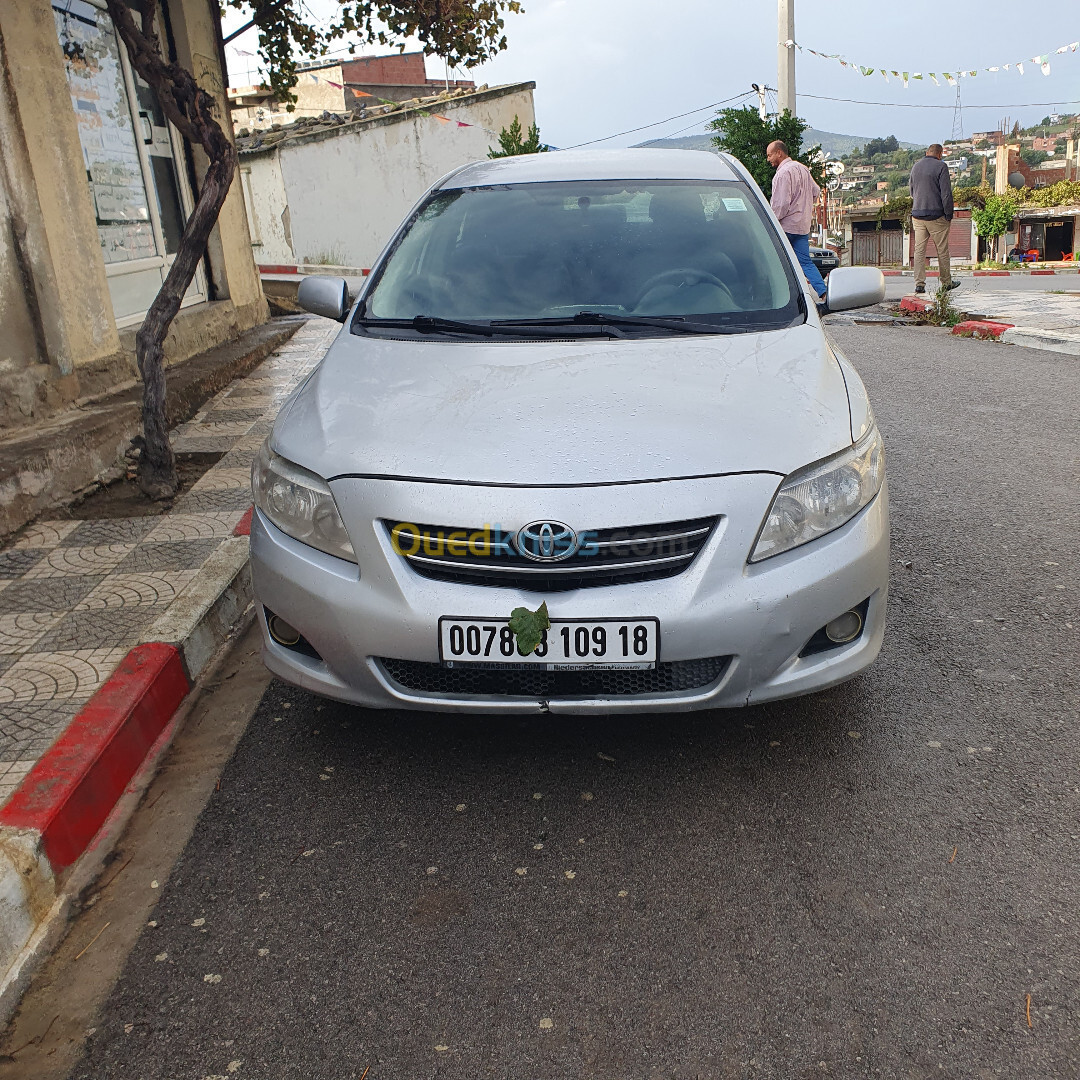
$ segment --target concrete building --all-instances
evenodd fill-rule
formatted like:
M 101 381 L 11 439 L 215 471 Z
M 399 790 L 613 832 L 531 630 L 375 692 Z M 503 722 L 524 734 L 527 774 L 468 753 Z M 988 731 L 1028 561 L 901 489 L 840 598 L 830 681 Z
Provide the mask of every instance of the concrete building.
M 473 80 L 450 79 L 447 74 L 442 78 L 428 78 L 424 54 L 418 51 L 372 57 L 350 58 L 342 60 L 342 72 L 346 86 L 385 100 L 402 101 L 423 97 L 442 91 L 476 89 Z M 358 107 L 363 101 L 349 94 L 346 103 L 350 108 Z
M 22 0 L 0 4 L 0 290 L 0 436 L 40 425 L 78 400 L 135 379 L 134 333 L 172 264 L 205 162 L 200 153 L 192 153 L 167 122 L 149 88 L 134 73 L 100 0 Z M 166 346 L 170 364 L 231 339 L 267 318 L 267 308 L 252 256 L 241 183 L 234 183 Z M 203 0 L 169 0 L 161 6 L 161 38 L 227 114 L 217 8 Z
M 518 116 L 523 129 L 534 123 L 533 82 L 432 95 L 408 106 L 377 105 L 361 113 L 301 121 L 284 128 L 239 139 L 240 171 L 250 213 L 251 242 L 261 267 L 309 263 L 369 268 L 397 225 L 428 186 L 451 169 L 487 156 L 489 149 L 498 146 L 498 133 Z
M 275 124 L 288 124 L 305 117 L 319 116 L 325 111 L 342 114 L 347 108 L 341 63 L 326 64 L 307 64 L 298 73 L 298 80 L 292 91 L 297 99 L 292 112 L 287 111 L 287 104 L 278 100 L 271 89 L 264 85 L 236 87 L 227 90 L 234 131 L 267 129 Z

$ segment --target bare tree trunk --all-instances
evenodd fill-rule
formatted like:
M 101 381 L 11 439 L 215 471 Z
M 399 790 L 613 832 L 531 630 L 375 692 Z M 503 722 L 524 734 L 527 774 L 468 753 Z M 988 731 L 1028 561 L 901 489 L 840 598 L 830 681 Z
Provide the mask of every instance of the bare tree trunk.
M 176 257 L 136 336 L 136 358 L 144 386 L 142 413 L 144 440 L 138 471 L 140 487 L 151 499 L 170 499 L 177 490 L 175 459 L 169 440 L 165 411 L 164 341 L 206 248 L 206 244 L 228 192 L 236 167 L 235 148 L 213 115 L 216 103 L 197 83 L 193 75 L 177 63 L 165 63 L 154 28 L 158 0 L 143 0 L 139 26 L 126 0 L 106 0 L 109 13 L 127 49 L 133 67 L 153 89 L 167 117 L 190 144 L 201 146 L 211 161 L 201 185 L 198 201 L 185 227 Z

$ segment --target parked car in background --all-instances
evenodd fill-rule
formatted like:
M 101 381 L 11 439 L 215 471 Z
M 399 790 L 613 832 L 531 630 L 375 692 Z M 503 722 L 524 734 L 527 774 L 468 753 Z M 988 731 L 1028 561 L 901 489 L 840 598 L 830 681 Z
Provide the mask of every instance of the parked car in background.
M 862 381 L 824 334 L 817 306 L 760 190 L 742 164 L 725 154 L 647 149 L 534 155 L 471 163 L 436 182 L 392 238 L 351 307 L 344 279 L 310 276 L 299 285 L 300 305 L 345 324 L 314 373 L 285 404 L 253 467 L 252 571 L 267 665 L 279 676 L 308 690 L 371 707 L 498 713 L 676 711 L 745 705 L 824 689 L 858 674 L 878 656 L 884 629 L 889 566 L 889 527 L 883 444 Z M 881 271 L 861 266 L 832 272 L 826 300 L 834 311 L 876 303 L 885 297 Z M 550 625 L 525 652 L 512 619 L 545 606 Z
M 810 253 L 811 259 L 824 279 L 830 271 L 836 268 L 840 265 L 839 257 L 832 251 L 826 248 L 810 247 Z

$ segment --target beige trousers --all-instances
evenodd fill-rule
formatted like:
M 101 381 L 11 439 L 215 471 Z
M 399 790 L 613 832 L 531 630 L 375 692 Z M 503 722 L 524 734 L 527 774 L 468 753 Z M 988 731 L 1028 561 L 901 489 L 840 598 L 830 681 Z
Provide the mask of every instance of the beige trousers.
M 924 286 L 926 274 L 926 251 L 928 239 L 933 239 L 938 259 L 941 285 L 946 286 L 951 282 L 949 247 L 950 220 L 942 217 L 937 219 L 927 220 L 912 218 L 915 239 L 914 256 L 914 276 L 916 286 Z

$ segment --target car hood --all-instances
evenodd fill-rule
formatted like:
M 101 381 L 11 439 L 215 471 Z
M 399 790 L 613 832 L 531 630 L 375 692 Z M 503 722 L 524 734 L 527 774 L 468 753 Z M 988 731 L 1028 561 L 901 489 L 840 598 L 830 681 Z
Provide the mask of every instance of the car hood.
M 843 375 L 818 326 L 809 323 L 784 330 L 747 334 L 533 342 L 382 339 L 341 332 L 314 373 L 287 404 L 275 425 L 271 445 L 278 454 L 327 478 L 352 475 L 540 486 L 625 482 L 755 471 L 785 474 L 851 444 L 849 408 Z

